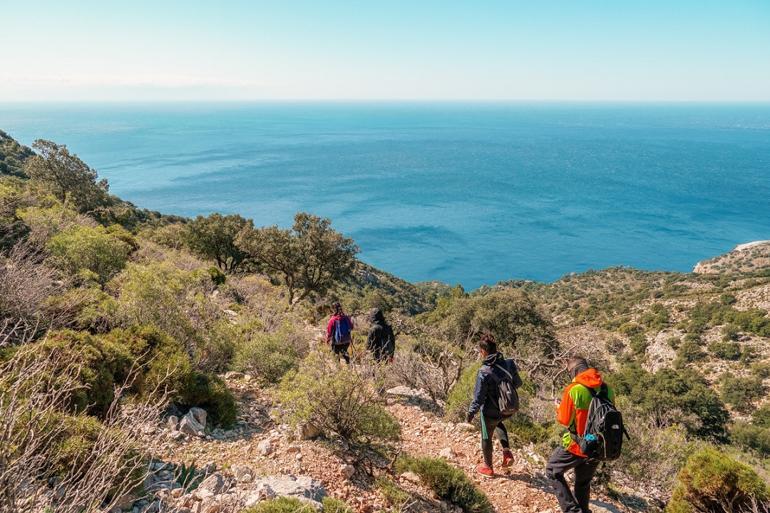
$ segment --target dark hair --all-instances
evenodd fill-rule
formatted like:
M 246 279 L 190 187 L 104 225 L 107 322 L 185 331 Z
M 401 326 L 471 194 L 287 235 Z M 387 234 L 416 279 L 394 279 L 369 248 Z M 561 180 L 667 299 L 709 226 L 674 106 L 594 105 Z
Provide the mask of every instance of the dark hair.
M 342 306 L 340 302 L 335 302 L 332 304 L 332 308 L 334 312 L 334 313 L 338 313 L 342 312 Z
M 587 360 L 582 357 L 573 357 L 568 360 L 567 364 L 567 368 L 570 374 L 573 378 L 584 371 L 588 370 L 589 366 Z
M 494 336 L 490 333 L 483 333 L 480 338 L 478 346 L 489 354 L 497 353 L 497 345 Z

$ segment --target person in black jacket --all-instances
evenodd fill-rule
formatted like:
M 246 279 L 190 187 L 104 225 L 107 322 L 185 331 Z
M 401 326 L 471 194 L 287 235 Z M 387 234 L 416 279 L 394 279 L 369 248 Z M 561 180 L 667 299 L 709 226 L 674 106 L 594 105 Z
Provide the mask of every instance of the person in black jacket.
M 483 334 L 479 343 L 479 351 L 484 363 L 479 370 L 475 386 L 474 397 L 471 403 L 465 420 L 470 423 L 474 417 L 476 413 L 481 413 L 482 440 L 481 445 L 484 462 L 477 467 L 477 472 L 483 476 L 488 477 L 494 477 L 492 458 L 493 454 L 493 443 L 491 433 L 495 434 L 500 441 L 503 451 L 502 467 L 509 467 L 513 462 L 513 456 L 509 445 L 507 431 L 503 422 L 507 418 L 500 411 L 498 404 L 499 393 L 498 388 L 502 380 L 512 380 L 514 388 L 519 388 L 522 384 L 517 367 L 513 360 L 504 358 L 502 354 L 497 351 L 497 345 L 492 334 Z
M 377 361 L 384 362 L 392 360 L 395 350 L 395 336 L 391 326 L 386 321 L 383 312 L 379 309 L 375 309 L 370 313 L 371 326 L 368 337 L 367 343 L 367 347 Z

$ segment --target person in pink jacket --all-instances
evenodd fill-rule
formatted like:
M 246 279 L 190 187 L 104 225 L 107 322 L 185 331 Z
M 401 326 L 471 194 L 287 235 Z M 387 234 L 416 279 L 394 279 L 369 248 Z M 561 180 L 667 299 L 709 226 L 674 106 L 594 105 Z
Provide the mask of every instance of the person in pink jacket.
M 327 325 L 326 336 L 326 341 L 330 346 L 335 355 L 341 356 L 349 365 L 350 361 L 348 350 L 352 341 L 352 331 L 354 327 L 352 319 L 345 314 L 340 303 L 336 301 L 333 305 L 334 312 Z

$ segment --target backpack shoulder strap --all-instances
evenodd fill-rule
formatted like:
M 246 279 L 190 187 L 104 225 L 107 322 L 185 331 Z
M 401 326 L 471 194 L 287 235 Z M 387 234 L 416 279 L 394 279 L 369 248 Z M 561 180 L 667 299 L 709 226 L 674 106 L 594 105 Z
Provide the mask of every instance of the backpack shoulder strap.
M 507 375 L 509 379 L 513 380 L 513 377 L 511 373 L 503 367 L 500 365 L 495 364 L 495 367 L 501 370 Z

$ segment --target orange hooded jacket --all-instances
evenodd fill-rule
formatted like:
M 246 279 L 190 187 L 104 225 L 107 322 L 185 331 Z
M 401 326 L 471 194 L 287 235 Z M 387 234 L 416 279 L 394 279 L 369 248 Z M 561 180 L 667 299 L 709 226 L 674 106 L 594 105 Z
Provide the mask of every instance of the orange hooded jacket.
M 562 439 L 563 447 L 570 452 L 580 457 L 587 457 L 581 451 L 573 435 L 580 437 L 585 434 L 588 411 L 593 396 L 587 387 L 591 388 L 598 393 L 603 382 L 600 372 L 593 368 L 589 369 L 577 375 L 569 385 L 564 390 L 561 402 L 557 409 L 557 421 L 562 425 L 568 428 Z M 608 399 L 614 402 L 614 391 L 608 387 Z

